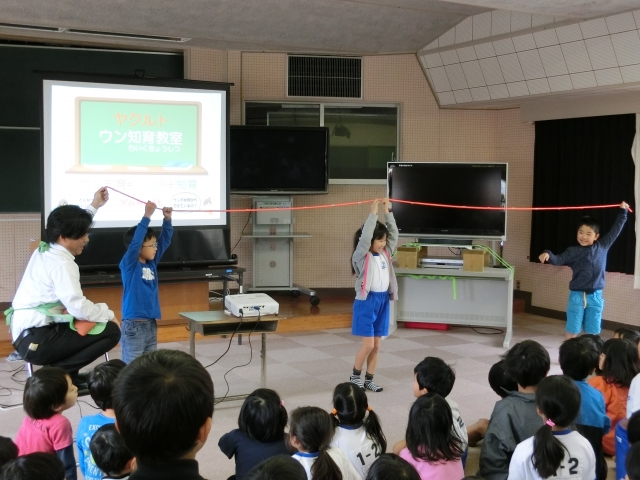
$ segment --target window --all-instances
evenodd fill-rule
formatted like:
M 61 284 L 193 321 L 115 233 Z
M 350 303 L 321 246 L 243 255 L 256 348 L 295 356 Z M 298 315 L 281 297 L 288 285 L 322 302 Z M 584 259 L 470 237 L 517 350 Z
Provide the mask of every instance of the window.
M 381 183 L 386 180 L 386 164 L 390 161 L 398 161 L 398 105 L 358 105 L 340 104 L 245 102 L 245 125 L 300 126 L 327 126 L 330 130 L 330 149 L 329 153 L 330 171 L 329 178 L 337 183 L 350 183 L 349 180 L 370 181 L 364 183 Z

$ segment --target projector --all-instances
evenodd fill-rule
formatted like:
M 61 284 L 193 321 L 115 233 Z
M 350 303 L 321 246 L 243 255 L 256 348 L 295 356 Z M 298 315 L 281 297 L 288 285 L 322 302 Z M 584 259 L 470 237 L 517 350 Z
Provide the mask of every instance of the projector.
M 256 317 L 260 315 L 269 315 L 273 314 L 277 315 L 279 310 L 279 304 L 269 296 L 263 293 L 257 293 L 253 294 L 247 294 L 227 295 L 225 298 L 225 308 L 234 315 L 240 317 Z

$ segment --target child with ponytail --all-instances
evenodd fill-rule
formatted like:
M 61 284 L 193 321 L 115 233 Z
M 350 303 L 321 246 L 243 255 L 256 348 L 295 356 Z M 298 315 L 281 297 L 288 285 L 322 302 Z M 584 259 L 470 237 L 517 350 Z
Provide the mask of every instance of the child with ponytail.
M 533 436 L 518 444 L 511 459 L 508 480 L 535 480 L 551 478 L 559 480 L 593 480 L 596 476 L 596 459 L 591 443 L 571 427 L 580 410 L 581 400 L 580 391 L 570 377 L 563 375 L 555 375 L 543 379 L 536 389 L 535 400 L 538 415 L 542 418 L 544 424 Z
M 330 447 L 335 430 L 335 425 L 329 413 L 317 407 L 299 407 L 290 414 L 289 439 L 291 446 L 298 450 L 298 453 L 294 454 L 293 458 L 299 461 L 305 469 L 308 479 L 325 480 L 361 480 L 361 477 L 342 450 Z
M 347 456 L 354 467 L 363 478 L 367 475 L 368 470 L 378 457 L 386 451 L 387 442 L 378 417 L 368 404 L 367 396 L 363 390 L 351 382 L 346 382 L 338 385 L 334 390 L 333 401 L 334 408 L 331 412 L 337 427 L 330 446 L 341 449 Z

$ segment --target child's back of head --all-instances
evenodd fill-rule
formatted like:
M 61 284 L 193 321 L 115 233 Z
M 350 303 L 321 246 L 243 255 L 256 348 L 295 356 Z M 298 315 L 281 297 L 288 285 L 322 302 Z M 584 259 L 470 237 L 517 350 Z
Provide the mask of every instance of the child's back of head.
M 627 428 L 627 434 L 628 440 L 630 444 L 634 444 L 640 440 L 640 411 L 637 411 L 632 414 L 628 421 Z
M 5 464 L 0 472 L 0 480 L 65 480 L 65 470 L 62 462 L 55 454 L 37 452 L 25 455 L 20 457 Z
M 307 475 L 305 470 L 301 463 L 297 461 L 289 455 L 280 454 L 272 457 L 266 460 L 253 468 L 244 476 L 244 480 L 307 480 Z
M 633 342 L 626 340 L 613 338 L 608 340 L 604 343 L 601 361 L 601 366 L 602 376 L 606 382 L 624 388 L 628 388 L 634 378 L 640 371 L 640 362 L 638 356 L 638 347 Z
M 441 359 L 437 357 L 427 357 L 414 368 L 415 380 L 414 386 L 418 387 L 419 391 L 425 390 L 430 393 L 436 393 L 444 398 L 448 396 L 452 389 L 455 381 L 455 371 Z M 414 391 L 414 395 L 417 397 L 419 392 Z
M 632 445 L 627 454 L 626 461 L 625 461 L 627 476 L 629 480 L 640 480 L 640 442 Z
M 602 353 L 602 349 L 604 344 L 604 340 L 600 335 L 596 334 L 586 334 L 586 333 L 581 335 L 577 338 L 584 338 L 589 339 L 593 341 L 595 345 L 598 356 Z
M 381 427 L 380 421 L 376 413 L 369 407 L 367 397 L 364 391 L 356 385 L 350 382 L 338 384 L 334 390 L 333 401 L 334 409 L 331 413 L 336 416 L 337 425 L 350 426 L 363 425 L 368 437 L 377 445 L 376 452 L 386 452 L 387 441 Z
M 452 429 L 453 418 L 450 406 L 443 397 L 435 393 L 430 392 L 417 398 L 410 410 L 408 424 L 405 436 L 407 447 L 414 459 L 419 459 L 430 463 L 455 460 L 459 459 L 463 453 L 461 440 L 455 434 Z
M 9 437 L 0 436 L 0 467 L 1 467 L 10 461 L 18 458 L 18 448 L 11 438 L 7 438 Z
M 266 443 L 283 440 L 288 419 L 287 411 L 282 401 L 276 392 L 269 389 L 262 388 L 254 391 L 246 398 L 241 408 L 238 419 L 238 423 L 239 429 L 252 439 L 259 442 Z
M 57 411 L 57 407 L 63 405 L 69 389 L 69 385 L 68 374 L 62 369 L 58 367 L 44 367 L 35 371 L 31 377 L 27 379 L 23 396 L 23 407 L 27 415 L 33 419 L 47 419 L 52 417 Z
M 637 345 L 640 343 L 640 331 L 632 328 L 624 327 L 625 328 L 620 328 L 614 331 L 614 335 L 613 338 L 618 338 L 631 341 Z
M 504 358 L 506 374 L 518 384 L 521 388 L 534 387 L 547 375 L 550 368 L 550 359 L 547 351 L 542 345 L 535 341 L 531 340 L 525 340 L 514 345 L 506 354 Z
M 386 454 L 380 456 L 372 465 L 367 474 L 365 480 L 420 480 L 420 476 L 412 465 L 402 458 L 392 453 Z
M 131 465 L 133 459 L 133 455 L 127 446 L 114 424 L 107 424 L 99 428 L 93 436 L 90 443 L 90 449 L 92 457 L 96 464 L 107 476 L 114 477 L 119 477 L 128 473 L 132 470 Z
M 118 376 L 127 364 L 119 359 L 113 359 L 98 365 L 94 370 L 89 373 L 87 380 L 87 385 L 92 399 L 101 410 L 105 411 L 112 408 L 112 395 L 113 387 Z
M 149 353 L 137 358 L 123 370 L 116 382 L 113 393 L 113 403 L 119 431 L 139 463 L 157 468 L 190 454 L 202 447 L 210 430 L 214 406 L 214 392 L 213 383 L 209 374 L 197 360 L 184 352 L 164 349 Z
M 312 478 L 327 480 L 342 480 L 342 474 L 338 466 L 328 453 L 329 447 L 335 431 L 335 425 L 330 415 L 325 411 L 317 407 L 301 407 L 294 410 L 290 416 L 290 425 L 289 432 L 292 444 L 299 444 L 303 452 L 314 453 L 319 453 L 311 468 Z
M 506 375 L 504 363 L 504 359 L 494 364 L 491 368 L 488 375 L 488 380 L 491 387 L 500 397 L 504 398 L 507 396 L 507 392 L 518 391 L 518 386 L 516 382 Z
M 599 356 L 596 352 L 596 347 L 594 343 L 591 339 L 582 337 L 577 337 L 564 341 L 561 345 L 559 351 L 559 360 L 560 366 L 564 374 L 577 381 L 585 380 L 595 369 L 598 363 Z

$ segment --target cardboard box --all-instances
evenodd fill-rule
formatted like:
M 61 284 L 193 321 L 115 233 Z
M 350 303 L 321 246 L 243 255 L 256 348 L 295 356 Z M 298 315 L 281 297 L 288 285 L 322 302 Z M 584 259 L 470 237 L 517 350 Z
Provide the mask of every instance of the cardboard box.
M 489 262 L 489 253 L 482 249 L 466 249 L 462 251 L 463 261 L 463 270 L 466 271 L 483 272 L 485 266 L 488 266 Z
M 428 247 L 414 247 L 402 246 L 397 248 L 396 262 L 397 268 L 416 269 L 419 265 L 419 259 L 427 256 Z

